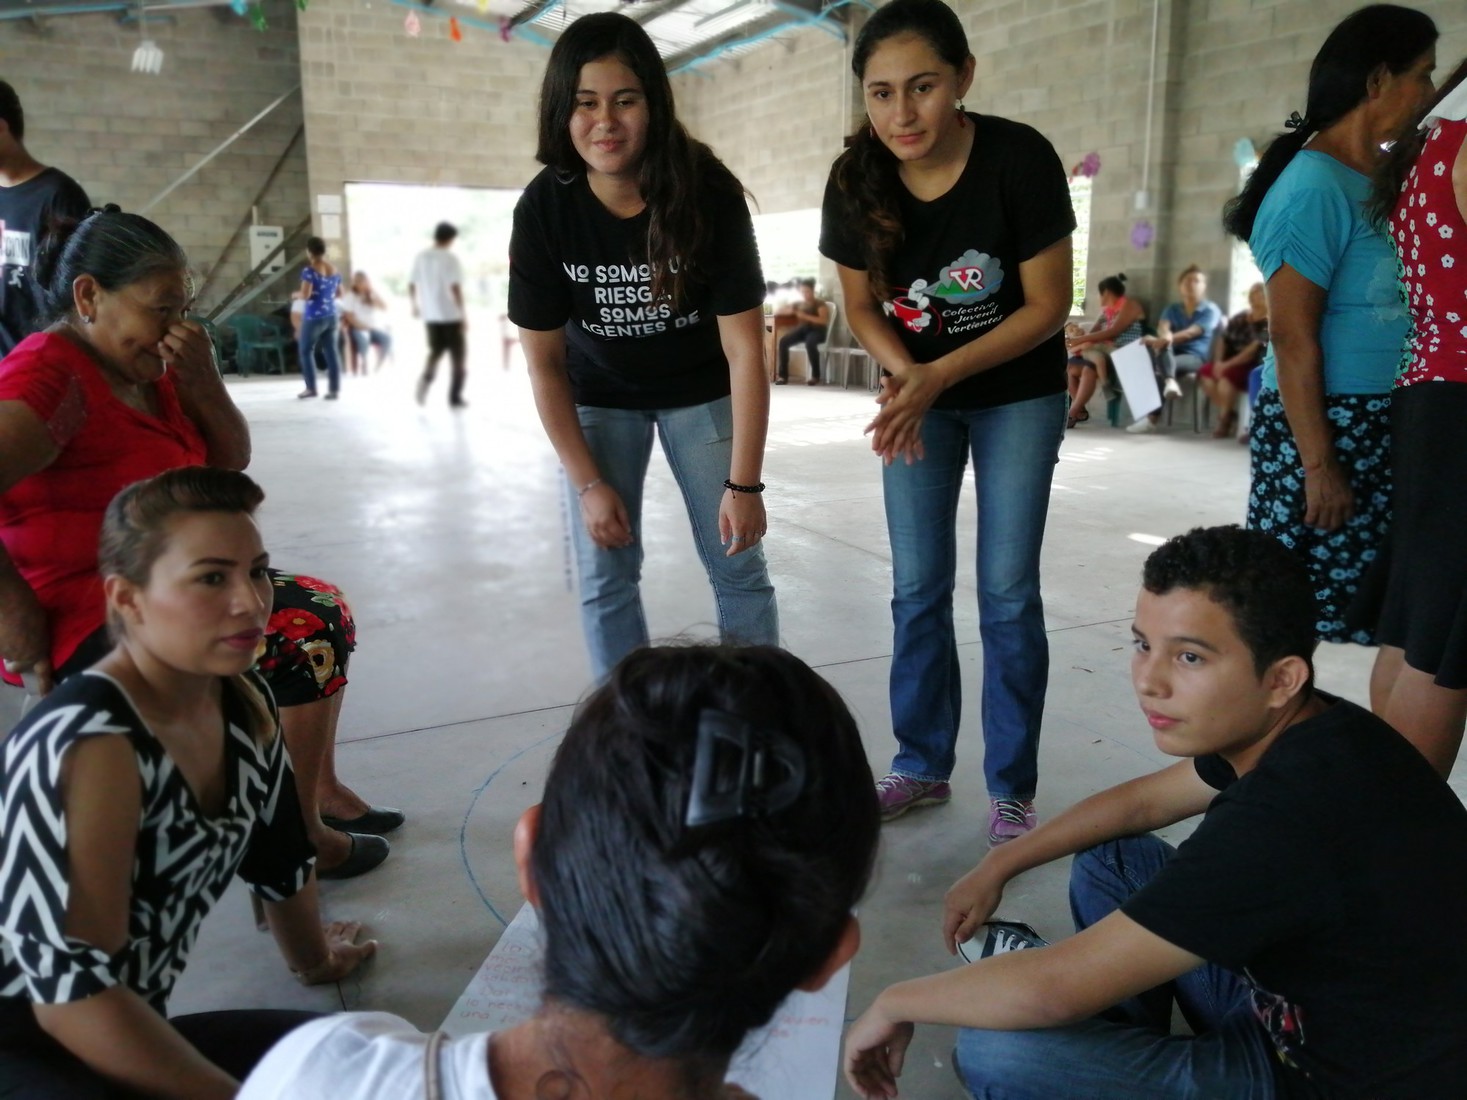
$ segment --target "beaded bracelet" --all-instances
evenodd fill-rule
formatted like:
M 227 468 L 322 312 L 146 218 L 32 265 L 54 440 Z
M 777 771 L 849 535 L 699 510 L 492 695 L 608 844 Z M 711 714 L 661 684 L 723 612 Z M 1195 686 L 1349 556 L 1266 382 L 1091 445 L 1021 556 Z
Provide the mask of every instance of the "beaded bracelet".
M 751 485 L 743 485 L 735 483 L 731 480 L 726 480 L 723 484 L 726 489 L 739 493 L 754 494 L 762 493 L 765 489 L 765 484 L 761 482 Z
M 603 483 L 603 478 L 597 477 L 578 489 L 578 498 L 583 498 L 589 491 Z

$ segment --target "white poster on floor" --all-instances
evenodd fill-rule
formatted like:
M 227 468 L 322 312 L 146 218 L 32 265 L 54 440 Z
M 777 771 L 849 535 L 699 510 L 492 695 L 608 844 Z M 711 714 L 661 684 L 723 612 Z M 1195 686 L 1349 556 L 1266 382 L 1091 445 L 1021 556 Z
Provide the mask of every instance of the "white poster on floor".
M 1124 393 L 1127 404 L 1134 419 L 1138 421 L 1161 407 L 1162 401 L 1155 377 L 1150 350 L 1139 340 L 1111 352 L 1110 356 L 1113 369 Z
M 765 1028 L 748 1036 L 731 1064 L 728 1079 L 763 1100 L 818 1100 L 835 1094 L 849 979 L 847 964 L 817 993 L 793 992 Z M 536 912 L 527 904 L 520 910 L 443 1022 L 442 1029 L 451 1036 L 508 1028 L 532 1016 L 541 1000 L 543 947 Z

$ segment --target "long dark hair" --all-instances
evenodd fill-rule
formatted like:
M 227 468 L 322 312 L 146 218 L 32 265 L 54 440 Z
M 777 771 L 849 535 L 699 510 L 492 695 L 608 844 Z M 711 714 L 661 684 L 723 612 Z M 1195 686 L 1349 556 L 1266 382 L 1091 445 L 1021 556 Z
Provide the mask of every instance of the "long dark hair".
M 1420 121 L 1467 78 L 1467 59 L 1464 59 L 1446 80 L 1426 107 L 1408 122 L 1398 134 L 1387 157 L 1374 176 L 1371 197 L 1367 205 L 1367 214 L 1375 224 L 1383 226 L 1393 213 L 1410 169 L 1423 149 L 1428 135 L 1419 129 Z
M 1331 31 L 1312 62 L 1303 119 L 1289 132 L 1280 134 L 1271 142 L 1242 192 L 1224 205 L 1223 224 L 1226 231 L 1245 242 L 1249 241 L 1258 211 L 1269 189 L 1296 155 L 1315 134 L 1335 124 L 1360 105 L 1365 97 L 1368 78 L 1383 64 L 1392 74 L 1401 74 L 1435 44 L 1439 33 L 1433 20 L 1421 11 L 1397 5 L 1377 4 L 1360 9 L 1345 18 Z
M 60 320 L 74 308 L 73 284 L 78 277 L 89 274 L 106 291 L 115 292 L 140 280 L 161 274 L 188 273 L 188 259 L 182 248 L 161 227 L 138 214 L 122 212 L 116 205 L 109 205 L 103 209 L 93 211 L 80 221 L 59 221 L 49 228 L 43 239 L 36 264 L 36 276 L 44 291 L 44 316 L 47 321 Z
M 642 86 L 649 114 L 647 141 L 639 172 L 639 192 L 649 212 L 645 260 L 651 268 L 651 290 L 656 299 L 668 294 L 675 305 L 683 301 L 688 278 L 711 265 L 713 259 L 707 255 L 713 232 L 705 216 L 706 194 L 713 189 L 741 195 L 743 188 L 707 145 L 694 139 L 676 118 L 674 97 L 666 69 L 654 43 L 639 23 L 616 12 L 600 12 L 578 18 L 562 33 L 552 49 L 540 91 L 537 159 L 568 180 L 586 169 L 571 140 L 569 127 L 583 66 L 611 55 L 631 69 Z
M 787 994 L 829 960 L 870 877 L 880 826 L 870 770 L 854 719 L 836 691 L 800 660 L 776 647 L 693 646 L 644 647 L 627 656 L 578 710 L 547 777 L 540 828 L 530 859 L 546 940 L 546 1001 L 597 1014 L 616 1041 L 642 1057 L 681 1060 L 689 1086 L 716 1079 L 748 1031 L 766 1023 Z M 792 745 L 803 758 L 803 778 L 791 802 L 768 800 L 776 808 L 699 827 L 686 826 L 695 779 L 703 724 L 711 714 L 744 726 L 766 744 Z
M 845 141 L 846 149 L 834 164 L 834 181 L 845 201 L 845 218 L 859 232 L 870 285 L 877 298 L 885 297 L 889 288 L 889 265 L 903 237 L 899 200 L 901 186 L 898 175 L 899 161 L 864 122 Z M 894 0 L 871 15 L 855 41 L 851 68 L 859 83 L 864 80 L 865 69 L 875 48 L 886 39 L 908 32 L 922 37 L 942 60 L 959 70 L 971 55 L 965 32 L 956 14 L 941 0 Z

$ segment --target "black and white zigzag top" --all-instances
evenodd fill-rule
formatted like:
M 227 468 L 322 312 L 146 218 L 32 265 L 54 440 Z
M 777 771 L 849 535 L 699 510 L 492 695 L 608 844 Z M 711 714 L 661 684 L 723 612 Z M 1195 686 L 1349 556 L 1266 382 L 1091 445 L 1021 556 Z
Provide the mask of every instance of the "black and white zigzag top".
M 121 686 L 103 673 L 87 672 L 69 678 L 31 711 L 4 742 L 0 776 L 0 996 L 36 1003 L 69 1003 L 118 985 L 127 986 L 163 1012 L 203 920 L 237 871 L 265 900 L 284 900 L 305 885 L 316 856 L 304 828 L 288 756 L 279 734 L 263 747 L 250 735 L 247 705 L 227 683 L 224 692 L 227 805 L 220 817 L 205 817 L 179 770 L 140 717 Z M 83 737 L 125 735 L 133 745 L 142 796 L 126 945 L 115 956 L 64 934 L 67 902 L 67 828 L 60 782 L 65 751 Z

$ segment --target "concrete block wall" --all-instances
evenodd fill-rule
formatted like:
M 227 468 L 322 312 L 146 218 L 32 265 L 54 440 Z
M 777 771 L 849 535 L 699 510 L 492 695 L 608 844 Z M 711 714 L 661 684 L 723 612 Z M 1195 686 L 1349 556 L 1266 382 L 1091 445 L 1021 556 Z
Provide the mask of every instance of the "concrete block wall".
M 818 206 L 832 161 L 849 126 L 849 111 L 858 104 L 849 74 L 848 47 L 828 33 L 814 28 L 781 33 L 772 43 L 739 59 L 712 61 L 699 69 L 673 78 L 679 115 L 698 138 L 710 144 L 754 197 L 758 212 L 775 213 Z
M 412 37 L 403 29 L 407 9 L 384 1 L 314 0 L 299 17 L 301 68 L 306 113 L 311 195 L 342 194 L 345 183 L 361 181 L 522 188 L 540 168 L 534 159 L 538 89 L 549 54 L 548 49 L 517 38 L 505 43 L 496 32 L 473 25 L 474 7 L 457 8 L 464 39 L 452 42 L 447 18 L 422 12 L 420 36 Z
M 127 211 L 140 209 L 281 94 L 297 85 L 300 71 L 293 0 L 265 0 L 269 27 L 262 33 L 226 9 L 175 11 L 168 20 L 149 20 L 146 33 L 164 52 L 162 71 L 156 75 L 131 73 L 132 56 L 141 38 L 135 24 L 121 25 L 112 12 L 52 18 L 35 26 L 28 21 L 0 21 L 0 76 L 16 88 L 26 112 L 26 145 L 37 158 L 76 177 L 96 203 L 115 202 Z M 207 307 L 249 271 L 248 242 L 242 238 L 220 265 L 220 254 L 302 122 L 301 98 L 296 94 L 147 213 L 179 240 L 190 256 Z M 258 205 L 262 223 L 292 226 L 306 215 L 306 152 L 301 140 Z
M 1302 106 L 1310 61 L 1332 26 L 1362 0 L 1162 0 L 1159 9 L 1158 50 L 1145 209 L 1135 208 L 1147 154 L 1146 114 L 1153 0 L 949 0 L 964 22 L 977 65 L 968 107 L 1025 121 L 1050 137 L 1067 168 L 1096 151 L 1103 165 L 1093 184 L 1088 286 L 1110 272 L 1126 271 L 1133 292 L 1159 303 L 1174 294 L 1175 272 L 1195 261 L 1210 273 L 1213 298 L 1227 300 L 1230 245 L 1220 229 L 1221 204 L 1237 190 L 1233 145 L 1246 135 L 1261 149 L 1291 109 Z M 840 89 L 827 87 L 808 63 L 837 53 L 819 31 L 804 29 L 731 63 L 707 65 L 695 90 L 683 91 L 691 78 L 681 77 L 677 86 L 686 121 L 718 150 L 770 211 L 818 206 L 829 164 L 840 151 L 848 104 L 860 111 L 861 97 L 848 73 L 848 50 L 840 54 Z M 813 122 L 793 152 L 770 147 L 768 111 L 760 87 L 788 87 L 799 81 L 801 116 Z M 1457 0 L 1419 0 L 1441 27 L 1439 76 L 1467 52 L 1467 9 Z M 1144 217 L 1156 230 L 1155 245 L 1139 252 L 1130 243 L 1132 226 Z M 807 95 L 829 96 L 824 109 Z

